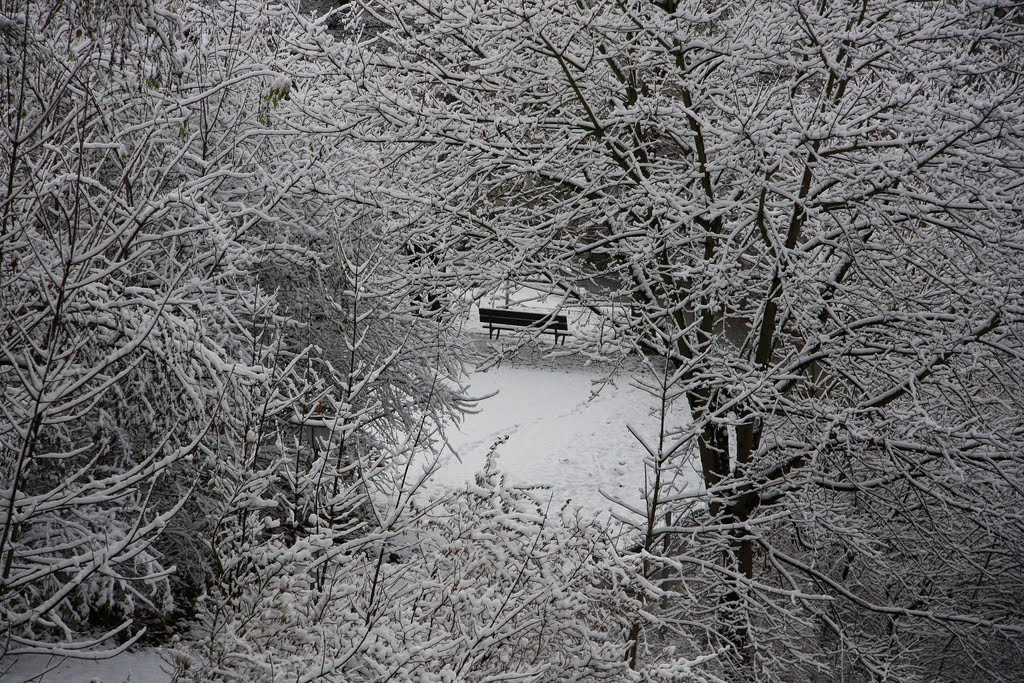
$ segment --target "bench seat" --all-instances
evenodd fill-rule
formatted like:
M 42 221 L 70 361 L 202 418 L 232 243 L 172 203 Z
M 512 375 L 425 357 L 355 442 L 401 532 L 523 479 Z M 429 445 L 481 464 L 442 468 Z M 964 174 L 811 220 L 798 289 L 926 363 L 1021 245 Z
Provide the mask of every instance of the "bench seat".
M 567 317 L 563 315 L 556 315 L 549 313 L 519 310 L 486 308 L 480 307 L 479 312 L 480 322 L 486 325 L 489 333 L 489 339 L 493 336 L 500 337 L 500 330 L 512 330 L 519 327 L 532 329 L 544 334 L 553 334 L 557 345 L 560 336 L 564 346 L 564 340 L 568 333 Z

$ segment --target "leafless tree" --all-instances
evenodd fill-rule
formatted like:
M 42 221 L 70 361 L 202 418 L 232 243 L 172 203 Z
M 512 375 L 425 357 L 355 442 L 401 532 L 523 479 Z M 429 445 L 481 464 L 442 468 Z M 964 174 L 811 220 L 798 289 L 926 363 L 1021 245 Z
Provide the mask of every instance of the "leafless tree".
M 540 279 L 598 313 L 611 301 L 628 303 L 629 319 L 612 320 L 623 343 L 670 364 L 664 391 L 686 397 L 693 424 L 664 443 L 690 443 L 651 455 L 665 468 L 692 453 L 699 459 L 704 486 L 700 492 L 651 492 L 641 550 L 664 593 L 662 626 L 693 647 L 726 653 L 719 665 L 743 680 L 791 680 L 802 677 L 1011 679 L 1021 664 L 1022 468 L 1022 127 L 1020 9 L 1011 3 L 809 2 L 753 3 L 532 0 L 512 5 L 469 0 L 365 1 L 363 10 L 388 26 L 358 73 L 355 105 L 368 116 L 361 134 L 384 144 L 438 233 L 460 241 L 483 276 Z M 659 656 L 638 629 L 628 649 L 635 667 Z

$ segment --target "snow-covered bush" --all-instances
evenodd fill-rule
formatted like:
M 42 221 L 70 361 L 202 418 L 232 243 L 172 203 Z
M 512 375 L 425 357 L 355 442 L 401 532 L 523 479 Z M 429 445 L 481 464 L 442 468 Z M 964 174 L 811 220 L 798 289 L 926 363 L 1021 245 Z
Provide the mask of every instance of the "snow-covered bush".
M 633 680 L 624 656 L 627 631 L 639 605 L 634 591 L 636 560 L 619 556 L 607 527 L 568 509 L 552 509 L 545 489 L 522 490 L 508 485 L 490 463 L 473 484 L 430 504 L 411 502 L 405 510 L 395 511 L 391 529 L 337 544 L 324 535 L 310 535 L 290 545 L 277 538 L 248 550 L 247 570 L 237 577 L 239 596 L 231 602 L 213 594 L 206 598 L 205 640 L 185 678 L 197 681 L 369 681 L 392 680 L 439 681 L 560 681 Z
M 175 34 L 174 16 L 143 5 L 96 7 L 87 4 L 32 2 L 0 26 L 6 63 L 2 74 L 7 132 L 3 140 L 5 187 L 0 235 L 0 326 L 2 330 L 0 456 L 0 608 L 10 635 L 3 648 L 30 649 L 49 639 L 66 640 L 90 622 L 105 628 L 145 609 L 157 613 L 169 609 L 167 566 L 149 544 L 183 502 L 180 487 L 166 485 L 178 465 L 199 453 L 227 384 L 235 292 L 210 272 L 208 232 L 187 202 L 198 198 L 177 163 L 188 148 L 177 133 L 185 112 L 173 98 L 153 97 L 152 89 L 181 76 L 174 54 L 162 40 Z
M 116 636 L 129 642 L 143 632 L 127 625 L 133 617 L 157 626 L 173 609 L 188 617 L 193 599 L 234 579 L 250 543 L 264 542 L 264 516 L 289 543 L 308 534 L 347 535 L 346 523 L 373 517 L 367 485 L 401 475 L 393 456 L 409 438 L 426 443 L 456 404 L 460 366 L 449 361 L 448 333 L 431 317 L 413 315 L 418 286 L 406 273 L 405 235 L 378 217 L 389 209 L 357 195 L 373 156 L 347 148 L 337 136 L 345 124 L 336 102 L 343 87 L 331 60 L 320 60 L 324 29 L 301 18 L 295 5 L 147 0 L 124 4 L 39 0 L 0 21 L 5 122 L 0 273 L 0 582 L 6 652 L 83 649 Z

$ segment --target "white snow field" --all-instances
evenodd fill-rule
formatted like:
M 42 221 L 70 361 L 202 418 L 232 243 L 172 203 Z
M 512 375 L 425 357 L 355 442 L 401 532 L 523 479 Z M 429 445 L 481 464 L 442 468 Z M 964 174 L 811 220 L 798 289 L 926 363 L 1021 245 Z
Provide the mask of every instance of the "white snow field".
M 537 350 L 525 351 L 493 368 L 470 375 L 470 391 L 473 396 L 495 395 L 480 402 L 478 413 L 467 415 L 457 429 L 448 432 L 449 446 L 444 452 L 433 484 L 457 487 L 473 479 L 475 473 L 483 468 L 491 445 L 503 440 L 496 449 L 498 465 L 511 483 L 549 488 L 554 511 L 567 501 L 589 513 L 599 513 L 615 505 L 605 494 L 637 507 L 643 499 L 645 449 L 630 431 L 630 426 L 650 443 L 657 443 L 660 422 L 657 399 L 637 385 L 638 365 L 609 379 L 610 368 L 602 364 L 585 365 L 578 359 L 565 357 L 545 358 L 552 345 L 543 341 Z M 669 413 L 668 427 L 680 427 L 688 418 L 685 406 L 675 405 Z M 685 471 L 688 482 L 677 482 L 685 489 L 697 484 L 696 471 Z
M 110 659 L 96 661 L 64 659 L 38 655 L 21 656 L 12 660 L 8 658 L 0 659 L 0 683 L 171 683 L 173 666 L 164 660 L 159 651 L 150 649 L 136 652 L 127 652 Z
M 587 363 L 579 357 L 559 355 L 563 348 L 554 346 L 552 335 L 539 335 L 539 340 L 491 368 L 470 374 L 470 392 L 474 397 L 491 396 L 479 403 L 478 413 L 465 416 L 463 422 L 448 432 L 449 445 L 442 454 L 440 470 L 434 476 L 434 486 L 460 487 L 484 467 L 490 447 L 501 440 L 497 448 L 498 466 L 513 484 L 548 487 L 552 495 L 552 511 L 567 501 L 594 515 L 616 506 L 611 497 L 636 507 L 644 500 L 644 447 L 629 430 L 630 426 L 650 444 L 657 445 L 660 423 L 658 399 L 638 383 L 651 384 L 654 379 L 637 359 L 628 360 L 616 369 L 609 363 Z M 609 330 L 587 310 L 560 305 L 560 297 L 526 287 L 478 297 L 480 306 L 548 311 L 558 307 L 568 320 L 570 335 L 585 336 L 594 346 L 609 342 Z M 497 340 L 489 340 L 474 304 L 461 329 L 479 345 L 498 345 Z M 665 427 L 670 431 L 689 422 L 689 410 L 682 399 L 669 409 Z M 687 481 L 674 483 L 681 489 L 699 487 L 700 478 L 692 463 L 680 473 Z M 501 343 L 513 333 L 504 332 Z

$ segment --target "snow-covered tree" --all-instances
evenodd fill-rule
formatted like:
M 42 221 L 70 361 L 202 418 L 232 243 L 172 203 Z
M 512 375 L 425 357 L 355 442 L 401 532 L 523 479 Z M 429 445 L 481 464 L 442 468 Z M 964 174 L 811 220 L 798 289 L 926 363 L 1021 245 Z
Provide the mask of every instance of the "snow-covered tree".
M 170 608 L 167 569 L 149 543 L 178 508 L 183 497 L 163 486 L 174 467 L 198 455 L 232 375 L 221 346 L 230 340 L 212 329 L 226 321 L 235 299 L 210 270 L 211 244 L 195 220 L 196 206 L 179 167 L 186 114 L 176 103 L 150 93 L 179 79 L 182 57 L 161 40 L 173 34 L 174 16 L 138 6 L 94 12 L 82 4 L 26 3 L 21 14 L 4 17 L 4 191 L 0 289 L 3 333 L 2 512 L 0 591 L 6 629 L 5 649 L 27 651 L 50 639 L 67 640 L 84 624 L 114 625 L 146 607 L 159 612 Z
M 511 4 L 469 0 L 365 1 L 365 11 L 384 27 L 356 76 L 365 137 L 387 145 L 407 202 L 418 202 L 434 233 L 478 259 L 461 265 L 479 279 L 545 279 L 553 289 L 601 313 L 612 303 L 630 314 L 613 318 L 623 342 L 670 364 L 664 391 L 686 397 L 694 422 L 651 456 L 666 468 L 692 453 L 700 461 L 703 491 L 652 493 L 642 554 L 653 562 L 650 578 L 666 591 L 660 618 L 686 642 L 730 650 L 732 675 L 749 681 L 841 676 L 880 679 L 1013 677 L 1021 665 L 1024 622 L 1019 605 L 1024 532 L 1021 525 L 1024 260 L 1021 248 L 1024 172 L 1021 9 L 1010 2 L 728 2 L 624 0 L 532 0 Z M 651 651 L 640 628 L 631 646 L 637 666 Z
M 40 651 L 100 657 L 93 645 L 133 641 L 143 633 L 132 617 L 155 625 L 175 608 L 188 617 L 192 600 L 236 577 L 242 548 L 273 533 L 293 541 L 312 531 L 333 538 L 334 517 L 347 509 L 364 522 L 374 512 L 367 490 L 412 466 L 391 456 L 408 439 L 424 443 L 454 406 L 460 365 L 452 363 L 438 319 L 412 315 L 420 289 L 402 269 L 405 236 L 377 228 L 350 190 L 370 162 L 337 141 L 343 122 L 323 118 L 339 79 L 309 59 L 326 39 L 323 29 L 302 19 L 291 4 L 146 2 L 123 5 L 40 1 L 1 19 L 4 115 L 0 304 L 0 591 L 5 653 Z

